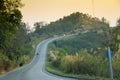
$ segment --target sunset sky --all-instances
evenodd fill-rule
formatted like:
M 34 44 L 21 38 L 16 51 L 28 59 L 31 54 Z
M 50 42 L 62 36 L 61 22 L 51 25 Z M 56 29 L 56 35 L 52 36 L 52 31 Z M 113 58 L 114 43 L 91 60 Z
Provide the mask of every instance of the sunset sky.
M 23 16 L 23 21 L 29 23 L 30 27 L 31 26 L 35 23 L 34 22 L 44 21 L 48 23 L 52 21 L 55 21 L 64 16 L 70 15 L 71 13 L 76 12 L 88 13 L 90 15 L 101 18 L 101 17 L 105 17 L 109 22 L 111 26 L 112 26 L 116 25 L 116 21 L 120 16 L 120 0 L 23 0 L 23 3 L 26 5 L 21 9 Z M 91 2 L 93 1 L 94 3 Z

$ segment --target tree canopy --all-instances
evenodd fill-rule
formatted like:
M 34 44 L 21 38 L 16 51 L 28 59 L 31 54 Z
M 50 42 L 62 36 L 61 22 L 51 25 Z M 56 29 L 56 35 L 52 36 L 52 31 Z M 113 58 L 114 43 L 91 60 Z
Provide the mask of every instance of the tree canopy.
M 117 26 L 120 26 L 120 17 L 117 21 Z
M 4 49 L 10 46 L 10 45 L 7 44 L 12 40 L 12 39 L 18 29 L 19 29 L 21 22 L 22 15 L 19 9 L 22 5 L 21 0 L 0 0 L 0 49 Z
M 90 15 L 77 12 L 75 13 L 73 13 L 68 16 L 66 16 L 62 18 L 61 18 L 58 20 L 54 22 L 49 23 L 51 24 L 46 25 L 43 27 L 35 30 L 35 33 L 36 31 L 39 35 L 44 34 L 55 35 L 53 34 L 59 35 L 67 33 L 77 32 L 75 33 L 87 30 L 99 29 L 101 28 L 108 27 L 109 25 L 106 21 L 106 19 L 104 18 L 101 20 L 95 17 L 91 17 Z M 34 26 L 37 28 L 37 25 Z
M 19 65 L 24 63 L 24 55 L 27 55 L 30 50 L 28 49 L 32 47 L 29 44 L 29 38 L 27 32 L 26 24 L 21 21 L 22 17 L 21 11 L 19 9 L 24 5 L 21 2 L 21 0 L 0 0 L 0 72 L 1 74 L 1 69 L 6 71 L 10 71 L 9 70 L 18 66 L 19 66 Z

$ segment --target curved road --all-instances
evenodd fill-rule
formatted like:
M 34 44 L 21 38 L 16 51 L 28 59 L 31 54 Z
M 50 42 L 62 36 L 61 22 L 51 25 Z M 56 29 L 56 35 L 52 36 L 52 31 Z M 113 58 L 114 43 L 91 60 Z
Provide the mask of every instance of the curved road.
M 0 75 L 0 80 L 77 80 L 75 79 L 70 78 L 62 77 L 55 75 L 49 73 L 45 71 L 45 65 L 46 51 L 48 43 L 49 43 L 56 39 L 57 38 L 50 38 L 46 40 L 45 40 L 38 44 L 37 48 L 36 49 L 35 55 L 31 63 L 25 66 L 13 71 L 7 73 L 3 75 Z

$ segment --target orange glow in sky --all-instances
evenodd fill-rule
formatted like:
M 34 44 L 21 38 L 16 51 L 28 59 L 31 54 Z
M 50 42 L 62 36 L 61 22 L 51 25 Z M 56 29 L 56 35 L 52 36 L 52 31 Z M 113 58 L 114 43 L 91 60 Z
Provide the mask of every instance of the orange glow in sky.
M 26 5 L 21 9 L 23 16 L 23 21 L 28 22 L 31 27 L 34 23 L 35 22 L 41 21 L 45 21 L 49 23 L 49 22 L 57 20 L 60 18 L 63 18 L 61 17 L 66 16 L 74 12 L 78 12 L 87 13 L 90 15 L 101 18 L 101 17 L 105 17 L 109 22 L 111 26 L 112 26 L 116 25 L 116 21 L 120 16 L 120 0 L 93 0 L 94 1 L 94 5 L 92 5 L 92 0 L 27 0 L 23 0 L 23 3 Z

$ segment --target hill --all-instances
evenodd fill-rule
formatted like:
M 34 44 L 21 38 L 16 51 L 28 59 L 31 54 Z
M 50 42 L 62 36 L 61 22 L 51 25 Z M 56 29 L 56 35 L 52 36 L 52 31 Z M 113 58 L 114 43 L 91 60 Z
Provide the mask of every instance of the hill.
M 79 34 L 71 37 L 67 39 L 65 39 L 67 38 L 56 41 L 53 42 L 54 46 L 58 48 L 58 49 L 62 49 L 66 50 L 69 54 L 75 54 L 82 50 L 82 49 L 86 49 L 88 53 L 93 54 L 95 53 L 93 52 L 104 51 L 100 49 L 103 49 L 104 46 L 105 48 L 104 43 L 103 37 L 99 32 L 98 34 L 95 30 L 94 32 L 88 32 L 83 34 Z
M 114 56 L 112 58 L 113 65 L 114 77 L 116 80 L 120 79 L 119 75 L 120 69 L 119 70 L 120 64 L 120 58 L 119 60 L 120 54 L 119 54 L 120 52 L 119 47 L 115 47 L 118 45 L 120 45 L 119 41 L 119 34 L 120 29 L 120 28 L 116 27 L 118 28 L 114 28 L 115 34 L 117 33 L 117 40 L 116 38 L 114 43 L 114 38 L 111 43 L 107 42 L 107 44 L 105 39 L 107 39 L 107 37 L 103 36 L 104 32 L 98 31 L 91 31 L 84 33 L 76 35 L 69 37 L 67 37 L 63 39 L 57 40 L 50 44 L 48 49 L 48 53 L 47 66 L 47 70 L 51 72 L 56 74 L 69 76 L 69 75 L 77 77 L 81 77 L 81 75 L 88 76 L 98 77 L 103 80 L 110 80 L 108 79 L 103 79 L 105 78 L 109 78 L 109 67 L 108 60 L 105 58 L 104 53 L 106 50 L 109 44 L 113 52 L 114 52 Z
M 72 33 L 78 33 L 83 31 L 90 30 L 101 29 L 105 27 L 108 27 L 109 25 L 103 17 L 102 20 L 99 19 L 95 17 L 91 17 L 90 15 L 77 12 L 75 13 L 73 13 L 68 16 L 62 17 L 64 18 L 61 18 L 58 20 L 54 22 L 49 23 L 51 24 L 45 25 L 40 25 L 42 24 L 35 25 L 36 28 L 35 33 L 39 33 L 37 34 L 41 35 L 45 34 L 53 36 L 54 35 L 58 35 Z

